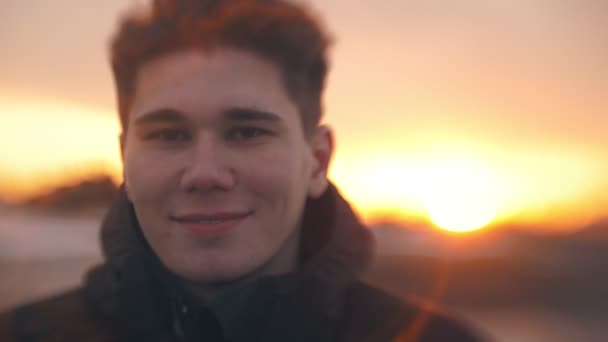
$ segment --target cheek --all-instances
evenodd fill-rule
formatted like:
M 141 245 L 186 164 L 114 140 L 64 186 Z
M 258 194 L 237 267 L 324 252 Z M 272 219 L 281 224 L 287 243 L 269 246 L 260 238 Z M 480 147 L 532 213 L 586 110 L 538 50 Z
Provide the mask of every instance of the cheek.
M 139 151 L 135 150 L 129 151 L 125 155 L 124 164 L 125 180 L 130 195 L 142 200 L 153 199 L 158 196 L 165 195 L 166 191 L 176 182 L 178 171 L 175 166 L 178 165 L 173 161 L 167 160 L 167 157 L 159 156 L 143 151 Z
M 299 187 L 305 187 L 308 181 L 307 172 L 309 168 L 307 161 L 303 156 L 302 150 L 286 147 L 282 148 L 277 148 L 265 151 L 262 153 L 248 155 L 242 159 L 243 164 L 241 165 L 240 179 L 243 185 L 250 188 L 255 191 L 267 194 L 272 193 L 285 193 Z

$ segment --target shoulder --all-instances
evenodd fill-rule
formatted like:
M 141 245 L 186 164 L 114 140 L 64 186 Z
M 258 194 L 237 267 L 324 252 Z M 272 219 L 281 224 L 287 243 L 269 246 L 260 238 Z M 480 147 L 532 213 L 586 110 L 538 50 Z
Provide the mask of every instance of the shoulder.
M 0 314 L 0 341 L 12 342 L 16 340 L 14 329 L 14 325 L 13 312 L 4 312 Z
M 97 315 L 89 303 L 82 289 L 76 289 L 52 297 L 47 299 L 27 304 L 0 315 L 0 341 L 66 341 L 70 340 L 77 341 L 98 340 L 103 341 L 101 332 L 106 330 L 102 328 L 103 319 Z
M 344 329 L 351 337 L 359 336 L 353 340 L 378 341 L 392 341 L 398 339 L 426 342 L 445 341 L 464 342 L 483 341 L 466 323 L 459 319 L 411 300 L 403 300 L 393 296 L 384 291 L 362 283 L 355 283 L 346 293 L 343 319 Z M 346 341 L 351 341 L 347 336 Z

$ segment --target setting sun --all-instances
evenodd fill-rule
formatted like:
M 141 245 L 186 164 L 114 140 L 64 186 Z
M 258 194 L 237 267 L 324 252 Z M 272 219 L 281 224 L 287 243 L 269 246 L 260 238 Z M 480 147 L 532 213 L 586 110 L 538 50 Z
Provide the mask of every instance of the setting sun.
M 505 183 L 500 180 L 497 173 L 477 160 L 464 158 L 454 158 L 456 159 L 439 160 L 431 164 L 427 173 L 426 181 L 427 183 L 422 194 L 422 200 L 428 216 L 436 225 L 445 230 L 456 232 L 466 232 L 480 229 L 487 225 L 495 219 L 499 212 L 504 192 Z

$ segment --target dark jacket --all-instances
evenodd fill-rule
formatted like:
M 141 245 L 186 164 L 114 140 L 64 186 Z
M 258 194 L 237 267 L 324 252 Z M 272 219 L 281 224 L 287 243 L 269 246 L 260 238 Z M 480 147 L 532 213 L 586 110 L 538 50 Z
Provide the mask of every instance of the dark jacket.
M 197 305 L 177 286 L 172 274 L 162 266 L 143 238 L 132 207 L 123 191 L 104 219 L 101 234 L 105 263 L 89 272 L 83 287 L 44 301 L 24 306 L 0 316 L 0 341 L 37 342 L 80 341 L 100 342 L 113 341 L 292 341 L 478 341 L 467 328 L 455 320 L 441 314 L 427 311 L 413 304 L 396 299 L 385 293 L 361 283 L 357 278 L 372 256 L 373 238 L 333 186 L 321 198 L 307 203 L 303 219 L 300 252 L 301 264 L 297 272 L 279 276 L 267 277 L 247 285 L 247 289 L 226 297 L 226 306 L 234 308 L 226 313 Z

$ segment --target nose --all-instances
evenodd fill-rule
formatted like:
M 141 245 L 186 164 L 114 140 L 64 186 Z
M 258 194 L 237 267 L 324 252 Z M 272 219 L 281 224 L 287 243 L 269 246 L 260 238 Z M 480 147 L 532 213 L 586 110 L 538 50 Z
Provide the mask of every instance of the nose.
M 180 182 L 180 186 L 184 191 L 189 192 L 227 191 L 233 188 L 236 182 L 236 176 L 233 168 L 228 165 L 226 155 L 227 151 L 223 151 L 220 143 L 216 141 L 211 137 L 200 137 L 193 146 L 192 153 L 188 154 L 185 168 L 181 176 Z

